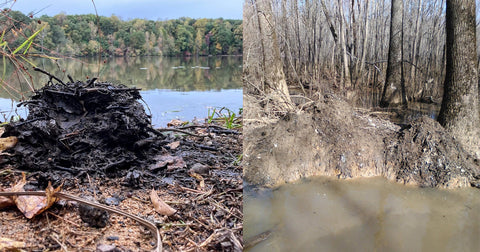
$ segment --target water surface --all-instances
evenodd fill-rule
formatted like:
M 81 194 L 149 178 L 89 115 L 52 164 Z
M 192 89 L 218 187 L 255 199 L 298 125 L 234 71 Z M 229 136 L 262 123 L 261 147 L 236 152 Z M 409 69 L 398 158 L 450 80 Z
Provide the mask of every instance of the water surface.
M 248 251 L 455 251 L 480 251 L 480 190 L 471 188 L 455 190 L 443 190 L 428 188 L 416 188 L 389 182 L 382 178 L 357 179 L 349 181 L 324 178 L 314 178 L 297 184 L 286 185 L 274 190 L 253 191 L 247 190 L 244 201 L 244 237 L 248 242 L 249 238 L 268 230 L 273 231 L 269 238 L 253 247 Z
M 46 59 L 39 59 L 33 61 L 37 66 L 50 72 L 64 81 L 68 81 L 67 74 L 71 75 L 74 79 L 84 81 L 95 76 L 99 76 L 99 81 L 108 81 L 142 89 L 141 93 L 152 113 L 154 126 L 163 126 L 172 119 L 188 120 L 205 118 L 208 113 L 208 108 L 215 107 L 226 107 L 236 113 L 243 106 L 242 87 L 242 57 L 202 57 L 194 58 L 144 57 L 120 58 L 101 58 L 61 59 L 56 62 Z M 12 88 L 0 88 L 0 121 L 4 120 L 1 115 L 8 118 L 17 113 L 23 116 L 27 115 L 24 109 L 12 113 L 12 98 L 15 106 L 17 101 L 29 95 L 29 86 L 24 79 L 12 73 L 11 66 L 7 71 L 6 76 L 11 76 L 5 80 Z M 42 74 L 31 71 L 34 87 L 39 88 L 48 82 L 48 77 Z

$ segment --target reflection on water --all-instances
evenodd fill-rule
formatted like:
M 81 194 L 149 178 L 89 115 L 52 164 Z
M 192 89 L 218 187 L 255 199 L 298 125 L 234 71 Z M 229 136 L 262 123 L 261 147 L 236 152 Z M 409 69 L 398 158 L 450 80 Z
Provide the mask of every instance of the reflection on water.
M 245 194 L 244 211 L 244 237 L 248 243 L 249 238 L 268 230 L 273 231 L 268 239 L 252 247 L 249 251 L 455 251 L 480 251 L 480 190 L 471 188 L 451 191 L 428 188 L 415 188 L 391 183 L 382 178 L 374 178 L 343 181 L 321 178 L 317 178 L 298 184 L 286 185 L 272 191 L 250 191 Z
M 179 58 L 157 57 L 109 58 L 103 58 L 99 64 L 98 58 L 64 59 L 58 60 L 58 64 L 46 59 L 40 59 L 33 62 L 40 67 L 68 82 L 67 73 L 71 75 L 74 80 L 84 80 L 88 77 L 99 76 L 99 81 L 106 81 L 124 84 L 131 87 L 135 86 L 142 89 L 142 94 L 152 112 L 154 125 L 163 126 L 172 119 L 179 118 L 190 121 L 193 117 L 202 118 L 207 117 L 208 107 L 226 107 L 237 113 L 242 104 L 242 57 L 230 57 L 219 57 Z M 11 111 L 11 97 L 15 100 L 21 99 L 21 95 L 27 95 L 28 87 L 24 82 L 19 82 L 17 78 L 11 78 L 6 81 L 18 91 L 0 89 L 0 111 Z M 48 82 L 48 76 L 35 72 L 31 72 L 36 89 Z M 7 76 L 11 76 L 12 69 L 7 69 Z M 20 112 L 21 116 L 26 112 Z
M 433 119 L 437 118 L 440 108 L 440 103 L 425 103 L 412 101 L 408 102 L 408 108 L 396 107 L 392 107 L 382 108 L 379 106 L 381 97 L 381 93 L 377 93 L 366 93 L 360 94 L 358 99 L 354 103 L 354 105 L 361 108 L 370 109 L 373 111 L 382 111 L 390 113 L 390 118 L 394 123 L 403 124 L 407 124 L 412 121 L 423 116 L 427 116 Z

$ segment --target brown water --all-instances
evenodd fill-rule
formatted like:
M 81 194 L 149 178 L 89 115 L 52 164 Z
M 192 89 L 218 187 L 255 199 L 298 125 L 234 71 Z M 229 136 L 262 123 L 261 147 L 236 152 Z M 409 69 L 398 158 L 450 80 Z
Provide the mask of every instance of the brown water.
M 269 237 L 248 250 L 252 251 L 480 251 L 480 190 L 471 188 L 456 190 L 444 190 L 428 188 L 417 188 L 391 183 L 382 178 L 357 179 L 345 181 L 323 178 L 315 178 L 301 183 L 286 185 L 274 190 L 246 190 L 244 205 L 244 238 L 248 242 L 249 238 L 268 230 L 273 231 Z

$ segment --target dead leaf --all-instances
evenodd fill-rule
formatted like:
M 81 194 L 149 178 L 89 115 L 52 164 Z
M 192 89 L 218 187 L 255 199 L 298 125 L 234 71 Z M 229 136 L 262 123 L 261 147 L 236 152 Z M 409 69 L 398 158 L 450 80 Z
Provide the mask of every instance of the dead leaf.
M 13 136 L 9 136 L 11 137 L 1 138 L 0 139 L 0 152 L 2 152 L 9 149 L 14 147 L 17 143 L 18 141 L 17 137 Z
M 185 168 L 186 166 L 186 162 L 182 159 L 184 158 L 178 157 L 174 157 L 174 162 L 170 164 L 167 165 L 167 171 L 170 171 L 178 169 Z
M 156 212 L 162 215 L 165 215 L 170 216 L 172 215 L 177 211 L 171 207 L 161 200 L 154 189 L 152 189 L 150 196 L 150 198 L 154 206 Z
M 53 195 L 57 192 L 61 190 L 61 185 L 55 189 L 52 186 L 50 182 L 49 182 L 48 186 L 45 191 L 46 196 L 21 196 L 15 197 L 15 202 L 18 208 L 24 215 L 26 218 L 30 219 L 46 210 L 54 204 L 58 199 Z
M 207 130 L 208 129 L 202 128 L 196 128 L 196 133 L 202 135 L 204 135 L 208 133 Z
M 15 203 L 11 197 L 1 196 L 0 197 L 0 209 L 1 209 L 11 206 L 15 205 Z
M 167 127 L 175 127 L 183 125 L 187 123 L 187 122 L 182 121 L 177 119 L 172 119 L 171 121 L 167 123 Z
M 16 183 L 13 187 L 6 189 L 5 191 L 15 192 L 24 191 L 23 188 L 26 183 L 26 177 L 25 173 L 22 173 L 22 179 Z M 0 196 L 0 209 L 15 205 L 14 197 L 12 195 L 11 197 L 5 196 Z
M 176 141 L 168 144 L 166 145 L 170 147 L 170 149 L 174 150 L 180 145 L 180 141 Z
M 166 154 L 164 155 L 158 156 L 154 158 L 157 162 L 148 168 L 152 171 L 163 168 L 167 165 L 167 170 L 170 171 L 175 169 L 184 168 L 186 167 L 186 164 L 182 157 L 174 156 L 168 155 L 170 154 Z
M 9 251 L 13 250 L 14 251 L 17 249 L 21 248 L 26 247 L 26 246 L 25 242 L 21 242 L 15 241 L 11 239 L 3 237 L 0 237 L 0 251 Z
M 196 173 L 189 173 L 190 176 L 198 180 L 199 181 L 199 185 L 200 189 L 204 189 L 205 188 L 205 184 L 204 179 L 200 174 Z

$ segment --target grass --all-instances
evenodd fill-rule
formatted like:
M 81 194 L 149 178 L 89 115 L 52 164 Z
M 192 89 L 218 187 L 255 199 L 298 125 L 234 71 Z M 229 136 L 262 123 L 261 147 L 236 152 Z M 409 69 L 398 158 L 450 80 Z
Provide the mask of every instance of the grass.
M 228 129 L 232 129 L 239 128 L 242 126 L 241 121 L 241 116 L 243 112 L 243 108 L 240 108 L 238 114 L 237 114 L 233 111 L 225 107 L 219 108 L 220 109 L 213 107 L 215 108 L 208 109 L 208 112 L 207 123 L 211 124 L 211 123 L 215 122 L 224 124 L 222 125 Z

